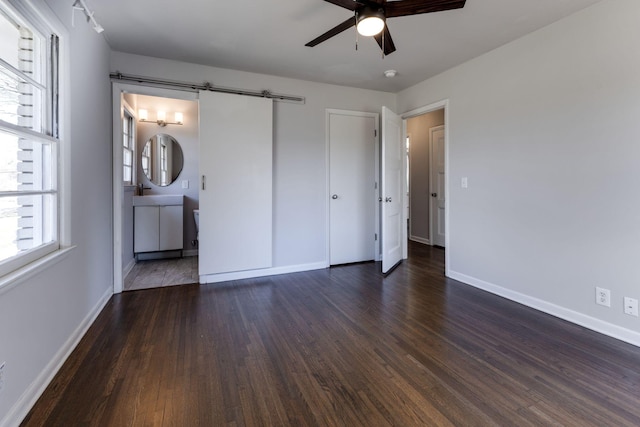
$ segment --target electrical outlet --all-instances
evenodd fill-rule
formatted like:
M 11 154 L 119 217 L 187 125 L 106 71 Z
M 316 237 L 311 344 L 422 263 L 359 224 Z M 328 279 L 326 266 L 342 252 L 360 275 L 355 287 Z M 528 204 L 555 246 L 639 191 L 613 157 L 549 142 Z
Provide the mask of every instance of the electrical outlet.
M 2 362 L 0 365 L 0 391 L 1 393 L 4 388 L 5 384 L 5 373 L 4 375 L 5 370 L 5 366 L 6 362 Z
M 598 287 L 596 287 L 596 304 L 602 305 L 608 307 L 612 306 L 611 305 L 611 298 L 610 291 L 611 290 Z
M 624 312 L 629 315 L 638 317 L 639 316 L 638 309 L 638 300 L 633 298 L 625 297 L 624 298 Z

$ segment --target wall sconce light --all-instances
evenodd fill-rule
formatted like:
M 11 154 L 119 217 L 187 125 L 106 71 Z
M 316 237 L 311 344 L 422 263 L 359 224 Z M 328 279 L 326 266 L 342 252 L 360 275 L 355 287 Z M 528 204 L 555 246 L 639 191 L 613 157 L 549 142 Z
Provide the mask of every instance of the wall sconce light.
M 166 111 L 157 111 L 156 116 L 156 120 L 148 120 L 148 111 L 145 109 L 138 109 L 138 117 L 140 122 L 155 123 L 160 126 L 163 127 L 170 124 L 175 125 L 183 125 L 183 113 L 179 112 L 174 112 L 174 121 L 170 122 L 166 121 Z

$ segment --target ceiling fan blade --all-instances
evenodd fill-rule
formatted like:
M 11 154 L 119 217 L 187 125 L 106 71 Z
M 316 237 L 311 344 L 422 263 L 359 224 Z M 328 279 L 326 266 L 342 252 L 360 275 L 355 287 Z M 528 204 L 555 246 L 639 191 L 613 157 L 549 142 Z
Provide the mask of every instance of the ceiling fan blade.
M 350 10 L 353 11 L 362 5 L 354 0 L 325 0 L 325 1 Z
M 354 16 L 353 16 L 343 22 L 315 39 L 307 43 L 305 46 L 313 47 L 344 31 L 355 25 L 356 21 Z
M 387 18 L 420 14 L 450 10 L 464 7 L 466 0 L 399 0 L 397 1 L 388 1 L 385 5 L 385 14 Z
M 395 45 L 391 36 L 387 25 L 384 26 L 384 31 L 374 36 L 375 39 L 381 48 L 384 49 L 384 55 L 388 55 L 394 52 L 396 49 Z M 384 34 L 384 41 L 382 35 L 382 34 Z
M 350 10 L 354 11 L 364 6 L 368 6 L 373 8 L 377 8 L 385 3 L 385 0 L 325 0 L 325 1 Z

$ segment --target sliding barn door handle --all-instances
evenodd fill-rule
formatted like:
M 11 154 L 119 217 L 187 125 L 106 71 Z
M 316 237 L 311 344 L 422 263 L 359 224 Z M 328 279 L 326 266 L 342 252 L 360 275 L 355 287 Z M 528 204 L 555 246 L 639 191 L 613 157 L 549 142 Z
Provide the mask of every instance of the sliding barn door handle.
M 206 190 L 206 177 L 207 176 L 203 175 L 202 174 L 201 183 L 202 190 Z

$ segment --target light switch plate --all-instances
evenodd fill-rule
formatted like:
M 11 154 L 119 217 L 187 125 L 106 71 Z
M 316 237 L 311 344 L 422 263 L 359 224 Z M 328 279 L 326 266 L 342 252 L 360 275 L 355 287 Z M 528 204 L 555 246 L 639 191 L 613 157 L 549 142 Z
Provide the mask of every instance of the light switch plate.
M 468 188 L 468 177 L 462 177 L 461 180 L 461 188 Z
M 182 189 L 188 189 L 189 187 L 189 180 L 183 180 L 182 183 Z

